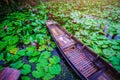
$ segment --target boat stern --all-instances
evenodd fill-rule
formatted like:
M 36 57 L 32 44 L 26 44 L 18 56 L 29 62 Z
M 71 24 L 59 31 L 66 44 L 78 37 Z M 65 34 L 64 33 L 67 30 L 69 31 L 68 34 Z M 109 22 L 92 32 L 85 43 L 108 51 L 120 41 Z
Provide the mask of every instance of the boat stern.
M 50 26 L 55 24 L 56 23 L 52 20 L 48 20 L 46 23 L 46 24 L 49 29 Z

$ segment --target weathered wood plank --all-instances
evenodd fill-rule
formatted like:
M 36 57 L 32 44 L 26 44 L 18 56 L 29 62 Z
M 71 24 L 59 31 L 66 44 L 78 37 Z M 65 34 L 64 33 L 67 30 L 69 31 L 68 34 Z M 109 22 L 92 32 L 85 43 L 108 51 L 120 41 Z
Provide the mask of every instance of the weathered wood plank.
M 18 80 L 18 79 L 20 75 L 20 71 L 15 69 L 6 67 L 7 68 L 5 68 L 1 71 L 0 72 L 0 80 Z

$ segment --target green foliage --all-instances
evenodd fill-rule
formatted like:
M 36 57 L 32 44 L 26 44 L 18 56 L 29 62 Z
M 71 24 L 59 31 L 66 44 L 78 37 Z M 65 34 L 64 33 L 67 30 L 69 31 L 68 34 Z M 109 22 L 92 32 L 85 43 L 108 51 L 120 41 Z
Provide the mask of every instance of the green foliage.
M 41 58 L 49 58 L 51 56 L 51 52 L 47 51 L 45 51 L 41 53 Z
M 45 73 L 45 77 L 44 75 L 43 80 L 49 80 L 55 77 L 53 76 L 55 75 L 49 74 L 51 73 L 47 73 L 46 75 Z
M 21 68 L 21 73 L 24 75 L 26 75 L 31 72 L 31 66 L 27 64 L 24 64 L 22 70 Z
M 93 1 L 89 0 L 85 1 L 80 0 L 74 1 L 70 0 L 72 1 L 67 2 L 63 0 L 61 2 L 55 1 L 53 3 L 49 2 L 45 4 L 48 5 L 49 3 L 49 7 L 53 7 L 49 9 L 49 12 L 52 13 L 53 16 L 50 18 L 52 18 L 59 23 L 64 27 L 66 28 L 68 32 L 69 32 L 75 36 L 81 41 L 85 43 L 87 45 L 93 50 L 97 53 L 105 60 L 113 65 L 113 67 L 119 71 L 120 69 L 117 67 L 119 66 L 120 68 L 120 62 L 119 64 L 120 58 L 116 58 L 117 57 L 118 57 L 120 50 L 120 44 L 119 40 L 115 40 L 111 39 L 110 40 L 105 36 L 108 34 L 112 37 L 114 37 L 114 35 L 118 35 L 119 37 L 120 29 L 119 25 L 120 23 L 120 16 L 119 11 L 120 9 L 119 4 L 117 0 L 115 1 L 103 0 L 105 1 L 98 0 L 100 1 Z M 115 63 L 113 59 L 111 60 L 109 60 L 113 57 L 116 57 L 114 58 L 116 61 L 116 63 Z M 50 62 L 53 60 L 49 60 Z M 50 14 L 49 16 L 51 16 Z M 119 61 L 117 60 L 119 59 Z M 115 64 L 118 63 L 118 65 L 117 64 Z M 65 3 L 67 4 L 64 4 Z
M 15 54 L 17 53 L 18 49 L 19 48 L 14 48 L 10 50 L 10 53 Z
M 33 71 L 32 73 L 33 77 L 38 78 L 42 78 L 40 77 L 44 76 L 44 71 Z
M 0 72 L 3 68 L 2 65 L 1 67 L 0 65 Z
M 19 50 L 17 53 L 17 55 L 22 56 L 24 56 L 26 51 L 25 49 L 21 49 L 23 50 Z
M 10 66 L 13 68 L 14 68 L 18 69 L 22 67 L 24 63 L 20 60 L 21 61 L 18 61 L 14 63 L 13 62 Z
M 57 74 L 53 75 L 49 73 L 48 66 L 52 66 L 52 64 L 47 60 L 52 57 L 51 55 L 51 51 L 56 47 L 54 42 L 53 42 L 49 33 L 48 32 L 46 26 L 45 28 L 45 23 L 47 19 L 47 15 L 46 14 L 48 10 L 46 8 L 48 7 L 44 6 L 46 5 L 40 4 L 41 5 L 33 8 L 32 7 L 28 10 L 24 10 L 20 12 L 18 11 L 8 14 L 5 16 L 3 21 L 1 22 L 0 23 L 0 40 L 1 38 L 0 45 L 0 60 L 4 60 L 6 64 L 7 63 L 11 63 L 9 66 L 9 67 L 18 69 L 21 71 L 21 75 L 20 79 L 25 80 L 31 80 L 31 76 L 30 78 L 29 75 L 33 74 L 33 79 L 39 78 L 40 79 L 44 79 L 46 80 L 54 78 Z M 36 70 L 34 71 L 32 71 L 35 66 Z M 58 65 L 60 65 L 58 62 L 54 61 L 52 61 L 58 63 Z M 0 67 L 0 69 L 1 71 L 3 67 Z M 34 63 L 34 67 L 33 65 Z
M 7 44 L 3 44 L 5 43 L 2 41 L 0 41 L 0 45 L 1 43 L 0 47 L 0 51 L 1 51 L 5 48 Z
M 31 80 L 30 77 L 26 76 L 22 76 L 22 78 L 20 79 L 25 80 Z
M 40 70 L 39 69 L 40 67 L 44 67 L 48 65 L 48 61 L 45 59 L 39 59 L 39 64 L 37 64 L 36 69 Z
M 26 48 L 27 51 L 34 52 L 35 50 L 35 46 L 30 46 Z
M 49 68 L 49 72 L 52 74 L 59 74 L 61 72 L 61 68 L 60 65 L 56 64 L 58 65 L 54 65 L 50 67 Z
M 5 58 L 6 62 L 7 60 L 8 62 L 13 60 L 13 58 L 16 59 L 16 57 L 9 53 L 7 53 Z M 18 56 L 17 58 L 19 58 Z
M 41 51 L 45 50 L 47 46 L 45 45 L 41 45 L 38 50 Z
M 31 55 L 31 56 L 35 56 L 40 55 L 40 52 L 36 51 L 34 51 Z
M 28 61 L 31 63 L 33 63 L 38 61 L 38 58 L 36 57 L 34 57 Z
M 60 62 L 60 58 L 57 56 L 53 56 L 53 58 L 50 58 L 49 61 L 51 64 L 56 64 Z
M 0 60 L 3 60 L 4 58 L 4 57 L 3 53 L 0 53 L 1 57 L 0 55 Z

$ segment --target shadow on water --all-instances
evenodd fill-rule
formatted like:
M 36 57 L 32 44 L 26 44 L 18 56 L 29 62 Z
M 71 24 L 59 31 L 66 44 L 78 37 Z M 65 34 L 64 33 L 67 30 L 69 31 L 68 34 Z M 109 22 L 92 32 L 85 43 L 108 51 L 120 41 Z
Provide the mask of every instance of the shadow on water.
M 56 76 L 53 80 L 80 80 L 78 76 L 76 74 L 71 68 L 65 60 L 64 58 L 59 51 L 58 48 L 56 48 L 52 51 L 52 55 L 56 55 L 60 57 L 61 61 L 60 62 L 62 69 L 62 71 L 60 75 Z

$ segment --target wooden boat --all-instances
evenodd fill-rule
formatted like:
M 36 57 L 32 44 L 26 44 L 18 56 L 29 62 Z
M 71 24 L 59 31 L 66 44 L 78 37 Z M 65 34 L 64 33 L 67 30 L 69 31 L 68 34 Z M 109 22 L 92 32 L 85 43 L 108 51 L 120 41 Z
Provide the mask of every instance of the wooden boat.
M 117 71 L 111 66 L 100 57 L 94 52 L 84 44 L 78 40 L 72 35 L 69 33 L 64 29 L 57 24 L 55 23 L 51 20 L 50 20 L 46 22 L 47 27 L 49 30 L 56 44 L 62 55 L 71 67 L 82 80 L 120 80 L 120 73 Z
M 20 71 L 15 69 L 6 67 L 7 68 L 5 68 L 1 71 L 0 72 L 0 80 L 18 80 L 18 79 L 20 75 Z

